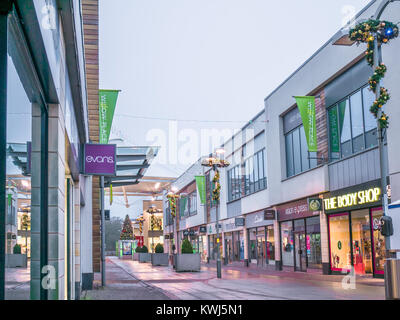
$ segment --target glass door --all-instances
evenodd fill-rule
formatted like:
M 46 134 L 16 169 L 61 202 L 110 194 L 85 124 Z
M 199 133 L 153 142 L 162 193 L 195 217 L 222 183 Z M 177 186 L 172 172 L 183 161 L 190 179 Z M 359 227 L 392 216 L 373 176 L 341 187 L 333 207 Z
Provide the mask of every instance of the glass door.
M 372 228 L 373 236 L 372 238 L 373 242 L 372 247 L 373 245 L 373 261 L 375 274 L 384 275 L 385 251 L 385 238 L 379 230 L 380 226 L 380 219 L 382 218 L 383 214 L 382 208 L 376 208 L 371 210 L 372 220 Z
M 257 233 L 257 265 L 262 266 L 264 266 L 266 263 L 266 258 L 267 260 L 266 253 L 266 248 L 265 233 L 265 229 L 263 228 L 258 228 Z
M 351 219 L 352 241 L 353 263 L 354 269 L 357 274 L 364 274 L 373 272 L 372 263 L 372 254 L 371 233 L 369 209 L 365 209 L 351 212 Z
M 306 240 L 305 233 L 303 232 L 295 232 L 294 234 L 295 246 L 295 270 L 298 271 L 303 271 L 305 272 L 307 268 L 306 263 L 307 263 L 306 252 Z

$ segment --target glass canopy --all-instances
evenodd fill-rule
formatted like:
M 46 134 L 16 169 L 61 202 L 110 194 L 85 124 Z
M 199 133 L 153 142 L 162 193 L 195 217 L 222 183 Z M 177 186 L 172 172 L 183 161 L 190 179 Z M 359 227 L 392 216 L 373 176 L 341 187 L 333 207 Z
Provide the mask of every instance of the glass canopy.
M 150 165 L 153 159 L 158 155 L 159 147 L 142 147 L 117 147 L 117 167 L 116 176 L 112 177 L 105 177 L 105 187 L 109 187 L 111 185 L 114 187 L 131 185 L 138 184 L 140 180 L 144 175 L 147 169 Z

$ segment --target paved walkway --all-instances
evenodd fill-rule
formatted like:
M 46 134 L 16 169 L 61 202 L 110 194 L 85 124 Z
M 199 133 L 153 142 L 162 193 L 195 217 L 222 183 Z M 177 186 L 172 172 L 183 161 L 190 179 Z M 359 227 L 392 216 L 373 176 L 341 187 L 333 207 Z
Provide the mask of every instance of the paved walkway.
M 168 293 L 150 284 L 145 282 L 133 275 L 127 272 L 116 264 L 118 259 L 107 258 L 106 263 L 106 280 L 107 284 L 105 288 L 101 287 L 101 274 L 95 273 L 94 290 L 82 292 L 81 299 L 84 300 L 165 300 L 178 299 L 173 295 Z
M 147 283 L 163 290 L 171 297 L 187 300 L 251 300 L 296 299 L 305 300 L 358 299 L 367 300 L 384 299 L 383 279 L 360 279 L 356 277 L 354 289 L 347 289 L 342 286 L 343 276 L 320 276 L 287 272 L 272 272 L 260 270 L 253 268 L 223 266 L 222 280 L 216 278 L 215 266 L 203 264 L 201 272 L 195 273 L 177 273 L 170 267 L 153 267 L 148 263 L 140 263 L 128 260 L 120 260 L 115 257 L 109 257 L 107 267 L 112 263 L 122 269 L 128 274 Z
M 5 277 L 6 277 L 5 292 L 5 296 L 6 300 L 30 300 L 30 263 L 28 263 L 28 268 L 6 268 L 6 272 Z

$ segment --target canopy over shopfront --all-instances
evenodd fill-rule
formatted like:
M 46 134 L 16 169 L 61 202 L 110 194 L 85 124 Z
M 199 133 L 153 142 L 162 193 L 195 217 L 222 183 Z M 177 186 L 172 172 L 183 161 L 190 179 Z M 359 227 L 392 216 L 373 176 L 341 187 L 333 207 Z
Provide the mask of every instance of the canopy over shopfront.
M 147 169 L 151 164 L 152 160 L 158 155 L 159 147 L 150 147 L 117 147 L 117 152 L 116 156 L 117 160 L 116 171 L 116 176 L 112 177 L 105 177 L 105 187 L 110 187 L 111 184 L 114 187 L 119 187 L 133 185 L 138 184 L 141 178 L 143 178 L 145 173 Z

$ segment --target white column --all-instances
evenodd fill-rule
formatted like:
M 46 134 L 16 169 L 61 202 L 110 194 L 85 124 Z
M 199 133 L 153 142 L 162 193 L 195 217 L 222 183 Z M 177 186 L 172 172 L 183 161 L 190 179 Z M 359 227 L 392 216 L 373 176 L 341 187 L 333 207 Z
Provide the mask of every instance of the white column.
M 74 186 L 74 205 L 73 228 L 73 232 L 74 236 L 73 239 L 74 243 L 73 247 L 74 264 L 73 269 L 74 267 L 74 280 L 73 278 L 74 286 L 74 292 L 72 293 L 75 299 L 80 299 L 81 275 L 81 250 L 80 252 L 81 244 L 81 204 L 80 206 L 81 200 L 81 184 L 77 181 Z
M 80 236 L 81 240 L 80 244 L 81 260 L 82 286 L 84 286 L 83 289 L 89 289 L 85 286 L 91 287 L 93 279 L 93 268 L 92 251 L 93 253 L 92 244 L 92 177 L 84 177 L 85 181 L 84 185 L 85 195 L 85 206 L 81 208 L 81 219 Z
M 40 198 L 41 184 L 40 186 L 41 166 L 40 154 L 41 146 L 41 107 L 37 104 L 32 104 L 32 142 L 31 165 L 32 174 L 31 177 L 31 271 L 31 280 L 30 285 L 31 299 L 36 300 L 40 300 L 40 218 L 41 214 L 40 209 Z
M 49 153 L 48 157 L 49 179 L 48 192 L 49 208 L 48 212 L 49 226 L 49 264 L 55 268 L 57 278 L 56 281 L 56 289 L 49 291 L 49 300 L 61 300 L 66 299 L 65 290 L 65 254 L 66 250 L 65 245 L 65 212 L 66 206 L 65 197 L 66 193 L 65 186 L 65 172 L 66 168 L 65 163 L 65 125 L 64 114 L 61 105 L 49 105 Z
M 282 264 L 281 259 L 281 249 L 280 251 L 281 246 L 280 241 L 281 243 L 280 237 L 279 226 L 279 222 L 276 220 L 274 220 L 274 228 L 275 246 L 275 261 L 280 261 Z
M 249 245 L 248 241 L 247 228 L 245 227 L 243 227 L 244 246 L 244 259 L 249 261 L 248 262 L 250 263 L 249 256 Z

